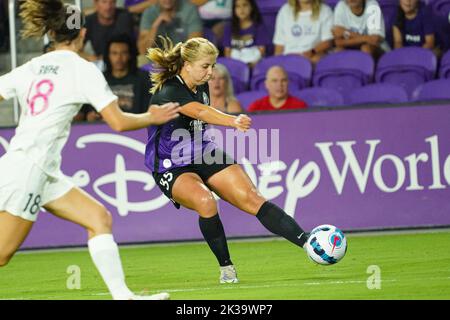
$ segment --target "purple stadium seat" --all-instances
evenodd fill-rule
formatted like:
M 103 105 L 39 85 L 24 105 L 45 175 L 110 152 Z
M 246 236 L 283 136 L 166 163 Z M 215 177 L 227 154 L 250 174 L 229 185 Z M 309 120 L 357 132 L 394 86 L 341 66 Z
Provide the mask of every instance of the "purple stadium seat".
M 383 16 L 385 24 L 385 29 L 386 39 L 388 43 L 392 48 L 393 46 L 393 39 L 392 28 L 394 24 L 397 17 L 397 13 L 399 6 L 399 0 L 378 0 Z
M 287 71 L 289 79 L 289 88 L 292 90 L 305 88 L 309 85 L 312 73 L 312 65 L 308 59 L 298 55 L 285 55 L 281 56 L 273 56 L 264 58 L 255 65 L 251 81 L 251 90 L 263 90 L 267 70 L 276 65 L 282 66 Z
M 436 45 L 445 51 L 450 48 L 450 37 L 447 36 L 450 34 L 450 25 L 448 21 L 448 17 L 450 10 L 450 0 L 427 0 L 429 1 L 424 1 L 431 9 L 433 16 L 433 25 L 435 32 Z
M 223 57 L 219 57 L 217 60 L 217 63 L 223 64 L 228 70 L 232 79 L 235 93 L 237 94 L 247 90 L 250 79 L 250 70 L 247 64 L 241 61 L 235 59 Z
M 379 83 L 377 84 L 373 84 L 358 88 L 350 92 L 346 100 L 349 104 L 353 105 L 360 104 L 376 104 L 387 103 L 391 104 L 400 103 L 404 103 L 408 102 L 408 96 L 405 90 L 401 86 L 393 84 L 383 83 Z
M 329 88 L 311 87 L 313 88 L 307 88 L 302 90 L 289 92 L 294 96 L 306 102 L 308 107 L 338 107 L 343 105 L 344 101 L 343 97 L 339 91 Z
M 445 78 L 450 79 L 450 51 L 446 51 L 448 52 L 441 58 L 439 74 L 439 78 Z
M 414 89 L 421 84 L 434 78 L 436 72 L 437 62 L 436 56 L 430 50 L 419 47 L 404 47 L 384 54 L 379 60 L 375 76 L 376 82 L 387 83 L 392 83 L 401 85 L 410 97 Z
M 414 92 L 412 98 L 415 101 L 421 101 L 444 100 L 450 100 L 450 79 L 440 79 L 436 80 L 430 81 L 419 86 Z
M 345 50 L 340 52 L 330 54 L 324 57 L 317 63 L 313 79 L 313 86 L 331 88 L 335 89 L 345 96 L 345 92 L 350 89 L 359 87 L 371 82 L 374 70 L 374 62 L 371 56 L 358 50 Z
M 251 91 L 243 92 L 239 94 L 235 95 L 244 110 L 248 110 L 248 107 L 255 101 L 267 95 L 268 95 L 267 91 L 260 90 L 258 91 Z
M 279 10 L 287 1 L 285 0 L 258 0 L 257 3 L 258 7 L 263 18 L 266 23 L 267 27 L 268 27 L 272 26 L 268 23 L 270 22 L 274 22 L 276 18 L 277 14 Z
M 437 14 L 445 16 L 446 15 L 448 16 L 449 11 L 450 13 L 450 0 L 431 0 L 433 1 L 429 1 L 429 5 L 431 5 L 433 11 Z
M 331 7 L 333 9 L 335 8 L 337 4 L 340 0 L 325 0 L 324 3 Z
M 152 63 L 148 63 L 148 64 L 143 65 L 138 69 L 142 69 L 140 70 L 147 72 L 151 72 L 153 69 Z

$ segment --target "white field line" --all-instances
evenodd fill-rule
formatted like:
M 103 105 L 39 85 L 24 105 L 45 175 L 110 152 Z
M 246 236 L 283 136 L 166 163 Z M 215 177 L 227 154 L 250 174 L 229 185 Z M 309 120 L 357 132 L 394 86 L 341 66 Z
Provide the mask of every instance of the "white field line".
M 255 289 L 265 289 L 285 287 L 293 287 L 316 286 L 342 285 L 345 284 L 365 284 L 368 280 L 346 280 L 344 281 L 323 281 L 307 282 L 295 284 L 278 284 L 256 285 L 245 285 L 237 284 L 223 285 L 215 287 L 190 288 L 174 289 L 161 289 L 157 291 L 150 291 L 134 292 L 137 294 L 153 294 L 163 292 L 175 293 L 182 292 L 210 291 L 213 290 L 232 290 Z M 93 297 L 98 296 L 111 296 L 107 291 L 102 293 L 88 294 L 85 295 L 86 297 L 91 296 Z M 33 300 L 43 300 L 60 299 L 60 296 L 49 296 L 45 297 L 41 297 Z M 421 280 L 448 280 L 450 277 L 439 277 L 437 278 L 425 278 Z M 390 279 L 384 280 L 380 279 L 381 283 L 387 283 L 400 282 L 396 279 Z M 1 299 L 0 300 L 30 300 L 29 298 L 23 297 L 19 297 L 15 298 Z M 420 280 L 419 278 L 414 280 Z

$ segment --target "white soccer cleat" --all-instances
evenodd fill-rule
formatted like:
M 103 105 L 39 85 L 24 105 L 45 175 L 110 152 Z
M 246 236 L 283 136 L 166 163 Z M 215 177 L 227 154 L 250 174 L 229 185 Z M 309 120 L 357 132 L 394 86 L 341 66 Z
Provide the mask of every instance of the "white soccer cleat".
M 233 265 L 229 265 L 229 266 L 220 267 L 220 282 L 221 284 L 228 283 L 238 283 L 239 281 L 237 277 L 237 273 L 234 266 Z
M 165 292 L 161 293 L 160 293 L 152 295 L 135 295 L 129 300 L 170 300 L 170 294 Z

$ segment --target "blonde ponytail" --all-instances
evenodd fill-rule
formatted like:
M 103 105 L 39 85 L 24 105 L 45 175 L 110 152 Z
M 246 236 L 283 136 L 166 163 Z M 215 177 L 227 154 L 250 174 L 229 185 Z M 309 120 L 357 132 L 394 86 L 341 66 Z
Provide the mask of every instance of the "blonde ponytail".
M 202 38 L 192 38 L 183 43 L 178 43 L 174 45 L 170 38 L 160 36 L 162 43 L 162 48 L 152 48 L 148 49 L 147 57 L 151 62 L 153 64 L 154 70 L 151 75 L 153 86 L 150 92 L 153 94 L 160 90 L 164 83 L 169 79 L 180 73 L 183 67 L 185 62 L 194 62 L 205 56 L 213 56 L 217 57 L 219 53 L 218 49 L 209 40 Z

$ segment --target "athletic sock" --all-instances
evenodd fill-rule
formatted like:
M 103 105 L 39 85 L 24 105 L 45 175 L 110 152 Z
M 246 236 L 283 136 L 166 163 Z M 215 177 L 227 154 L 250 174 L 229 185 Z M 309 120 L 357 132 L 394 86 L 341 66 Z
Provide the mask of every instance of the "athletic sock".
M 266 201 L 262 206 L 258 212 L 256 216 L 259 220 L 267 229 L 273 233 L 283 237 L 288 240 L 297 245 L 303 248 L 304 245 L 307 240 L 307 235 L 301 227 L 297 223 L 293 218 L 288 215 L 280 208 L 274 204 L 268 201 Z
M 199 217 L 199 226 L 204 238 L 208 244 L 210 248 L 216 257 L 220 266 L 225 266 L 232 265 L 228 249 L 226 236 L 225 235 L 223 226 L 218 213 L 214 217 L 208 218 Z
M 113 238 L 113 234 L 103 234 L 94 237 L 88 241 L 88 246 L 91 257 L 110 292 L 114 300 L 125 300 L 130 299 L 133 295 L 125 283 L 125 278 L 119 253 L 118 247 Z

